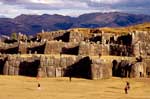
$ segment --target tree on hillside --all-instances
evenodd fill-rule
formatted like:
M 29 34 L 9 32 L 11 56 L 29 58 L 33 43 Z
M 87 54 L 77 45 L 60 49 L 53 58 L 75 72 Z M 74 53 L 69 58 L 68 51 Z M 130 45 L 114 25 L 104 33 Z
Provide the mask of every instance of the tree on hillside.
M 13 40 L 17 40 L 17 33 L 15 32 L 14 31 L 11 35 L 11 39 Z

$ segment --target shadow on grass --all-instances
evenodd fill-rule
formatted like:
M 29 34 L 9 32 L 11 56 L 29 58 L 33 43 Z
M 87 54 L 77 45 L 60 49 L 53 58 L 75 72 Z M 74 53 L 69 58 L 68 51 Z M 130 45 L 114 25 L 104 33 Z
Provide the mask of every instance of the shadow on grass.
M 25 88 L 26 90 L 28 90 L 28 91 L 33 91 L 36 90 L 36 89 L 33 89 L 33 88 Z M 37 89 L 38 90 L 38 89 Z
M 117 87 L 111 86 L 113 87 L 109 87 L 107 88 L 116 89 L 124 89 L 122 88 Z
M 110 93 L 117 93 L 119 92 L 111 91 L 105 91 L 103 92 Z

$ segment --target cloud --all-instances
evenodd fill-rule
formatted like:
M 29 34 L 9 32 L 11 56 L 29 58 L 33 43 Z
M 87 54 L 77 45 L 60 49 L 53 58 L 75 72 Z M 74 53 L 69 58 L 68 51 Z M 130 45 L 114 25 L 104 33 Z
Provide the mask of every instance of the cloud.
M 47 10 L 51 9 L 55 10 L 54 9 L 58 10 L 56 9 L 73 9 L 77 8 L 79 9 L 86 8 L 88 7 L 86 3 L 87 2 L 81 2 L 77 0 L 76 1 L 66 0 L 0 0 L 0 2 L 2 2 L 4 4 L 11 5 L 15 5 L 23 7 L 26 9 L 39 10 L 43 10 L 47 9 Z
M 115 4 L 121 2 L 121 0 L 90 0 L 90 2 L 98 3 L 107 4 Z
M 149 7 L 150 3 L 150 0 L 88 0 L 87 2 L 88 6 L 94 9 L 100 9 L 104 8 L 102 9 L 107 9 L 107 11 L 113 10 L 115 11 L 119 11 L 133 13 L 146 14 L 150 14 L 150 5 Z
M 27 9 L 38 10 L 53 10 L 68 9 L 83 9 L 84 7 L 84 9 L 88 8 L 88 5 L 87 4 L 83 2 L 81 2 L 75 1 L 77 2 L 70 1 L 66 2 L 58 1 L 60 2 L 54 1 L 56 2 L 51 2 L 43 3 L 39 2 L 41 3 L 30 3 L 25 5 L 23 4 L 22 6 Z
M 118 11 L 134 13 L 150 14 L 150 0 L 0 0 L 0 9 L 5 9 L 2 11 L 0 10 L 0 13 L 9 16 L 15 16 L 21 14 L 21 13 L 26 14 L 30 14 L 35 13 L 40 14 L 44 13 L 53 14 L 53 13 L 60 14 L 71 15 L 78 15 L 83 13 L 92 12 L 107 12 Z

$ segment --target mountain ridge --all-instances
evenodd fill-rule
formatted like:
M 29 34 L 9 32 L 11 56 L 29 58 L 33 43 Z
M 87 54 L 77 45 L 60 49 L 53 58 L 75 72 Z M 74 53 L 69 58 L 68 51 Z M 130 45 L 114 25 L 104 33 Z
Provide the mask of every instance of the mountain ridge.
M 51 15 L 47 14 L 39 15 L 29 15 L 23 14 L 18 16 L 14 18 L 0 18 L 0 33 L 5 35 L 9 35 L 13 32 L 21 32 L 30 35 L 32 35 L 42 31 L 42 30 L 49 31 L 62 30 L 66 30 L 72 28 L 91 28 L 110 27 L 122 27 L 134 25 L 147 22 L 150 22 L 150 15 L 137 14 L 133 14 L 117 12 L 113 12 L 105 13 L 98 12 L 96 13 L 91 13 L 83 14 L 77 17 L 64 16 L 62 15 L 57 14 Z

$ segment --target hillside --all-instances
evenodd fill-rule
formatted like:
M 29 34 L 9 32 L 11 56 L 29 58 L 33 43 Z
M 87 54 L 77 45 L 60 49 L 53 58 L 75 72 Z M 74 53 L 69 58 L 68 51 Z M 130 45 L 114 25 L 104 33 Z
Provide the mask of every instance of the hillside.
M 116 12 L 112 12 L 108 13 L 92 13 L 80 15 L 79 17 L 73 17 L 60 15 L 54 14 L 56 15 L 50 15 L 46 14 L 40 15 L 25 15 L 23 14 L 13 19 L 9 18 L 0 18 L 0 33 L 2 34 L 9 35 L 13 32 L 20 32 L 31 35 L 42 31 L 42 29 L 46 31 L 65 30 L 72 28 L 91 28 L 110 27 L 122 27 L 129 26 L 146 22 L 150 22 L 150 16 L 148 15 L 140 15 L 124 13 Z
M 127 33 L 133 31 L 150 31 L 150 23 L 142 23 L 144 24 L 140 24 L 131 26 L 124 27 L 120 27 L 116 28 L 118 27 L 114 28 L 109 27 L 99 28 L 105 32 L 118 33 L 116 34 L 121 33 Z

